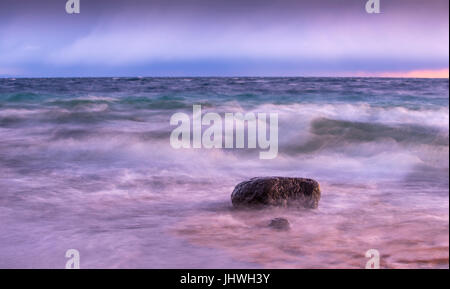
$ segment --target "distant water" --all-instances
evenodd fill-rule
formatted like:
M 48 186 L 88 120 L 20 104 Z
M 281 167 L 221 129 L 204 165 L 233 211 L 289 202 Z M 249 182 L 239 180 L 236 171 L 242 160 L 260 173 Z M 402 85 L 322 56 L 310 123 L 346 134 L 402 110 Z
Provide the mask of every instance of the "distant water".
M 223 268 L 362 268 L 367 261 L 364 255 L 368 249 L 377 249 L 381 255 L 381 266 L 386 268 L 449 268 L 449 80 L 344 78 L 116 78 L 74 79 L 0 79 L 0 268 L 65 268 L 65 251 L 72 248 L 80 251 L 82 268 Z M 205 112 L 279 112 L 280 149 L 276 160 L 259 160 L 257 150 L 174 150 L 169 143 L 171 115 L 176 112 L 191 113 L 193 104 L 202 104 Z M 323 194 L 318 210 L 267 209 L 258 211 L 237 211 L 231 209 L 230 194 L 236 184 L 252 176 L 308 176 L 320 182 Z M 290 232 L 275 232 L 266 227 L 273 217 L 286 217 L 291 224 Z

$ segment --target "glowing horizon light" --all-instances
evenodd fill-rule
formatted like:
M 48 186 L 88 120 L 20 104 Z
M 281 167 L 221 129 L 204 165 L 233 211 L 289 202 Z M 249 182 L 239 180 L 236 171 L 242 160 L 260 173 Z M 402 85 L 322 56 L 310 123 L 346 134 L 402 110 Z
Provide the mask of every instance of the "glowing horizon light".
M 442 69 L 432 69 L 416 70 L 401 72 L 388 72 L 374 73 L 360 72 L 356 74 L 356 76 L 363 77 L 381 77 L 404 78 L 449 78 L 449 68 Z
M 386 73 L 382 76 L 391 77 L 396 77 L 417 78 L 449 78 L 449 70 L 450 69 L 446 68 L 445 69 L 431 70 L 415 70 L 404 73 L 400 72 L 394 73 Z

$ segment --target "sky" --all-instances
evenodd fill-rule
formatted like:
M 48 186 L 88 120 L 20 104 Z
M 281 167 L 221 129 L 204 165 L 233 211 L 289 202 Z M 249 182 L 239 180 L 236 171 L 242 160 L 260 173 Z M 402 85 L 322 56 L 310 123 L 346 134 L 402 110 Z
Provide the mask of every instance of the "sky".
M 449 47 L 449 0 L 380 0 L 381 14 L 368 14 L 365 9 L 367 0 L 155 0 L 80 0 L 81 14 L 67 14 L 65 10 L 66 0 L 0 0 L 0 77 L 145 76 L 339 76 L 448 77 Z

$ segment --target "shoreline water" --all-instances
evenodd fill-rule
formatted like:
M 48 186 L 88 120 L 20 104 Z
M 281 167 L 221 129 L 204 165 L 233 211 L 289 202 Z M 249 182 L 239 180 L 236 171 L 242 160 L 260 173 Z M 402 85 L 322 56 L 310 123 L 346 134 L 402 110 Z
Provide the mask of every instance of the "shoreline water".
M 0 179 L 0 268 L 64 268 L 66 250 L 73 248 L 81 252 L 81 266 L 85 268 L 279 268 L 340 267 L 363 268 L 366 261 L 365 252 L 373 248 L 381 252 L 381 266 L 392 268 L 448 268 L 448 161 L 449 157 L 448 108 L 448 80 L 304 78 L 212 79 L 142 79 L 58 79 L 51 81 L 32 79 L 0 80 L 0 174 L 5 177 Z M 188 112 L 198 103 L 209 112 L 275 112 L 279 114 L 279 154 L 274 160 L 259 160 L 257 150 L 174 150 L 170 145 L 170 116 L 176 112 Z M 322 197 L 317 211 L 289 210 L 237 211 L 231 210 L 230 195 L 235 185 L 251 177 L 275 175 L 312 178 L 321 182 Z M 274 232 L 265 227 L 272 217 L 286 217 L 291 224 L 290 232 Z

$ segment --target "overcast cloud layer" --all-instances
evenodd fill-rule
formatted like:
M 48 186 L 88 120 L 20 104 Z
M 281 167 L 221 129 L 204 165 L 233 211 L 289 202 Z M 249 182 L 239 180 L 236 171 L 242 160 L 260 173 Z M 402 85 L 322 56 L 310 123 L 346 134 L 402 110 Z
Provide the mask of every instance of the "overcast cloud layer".
M 81 15 L 69 15 L 65 13 L 65 0 L 1 0 L 0 5 L 0 76 L 126 76 L 137 75 L 148 76 L 265 75 L 270 76 L 281 75 L 351 75 L 418 70 L 448 69 L 448 0 L 381 0 L 382 14 L 367 14 L 364 8 L 366 0 L 347 0 L 283 1 L 249 0 L 232 1 L 212 0 L 166 0 L 162 1 L 126 0 L 109 1 L 81 0 Z

